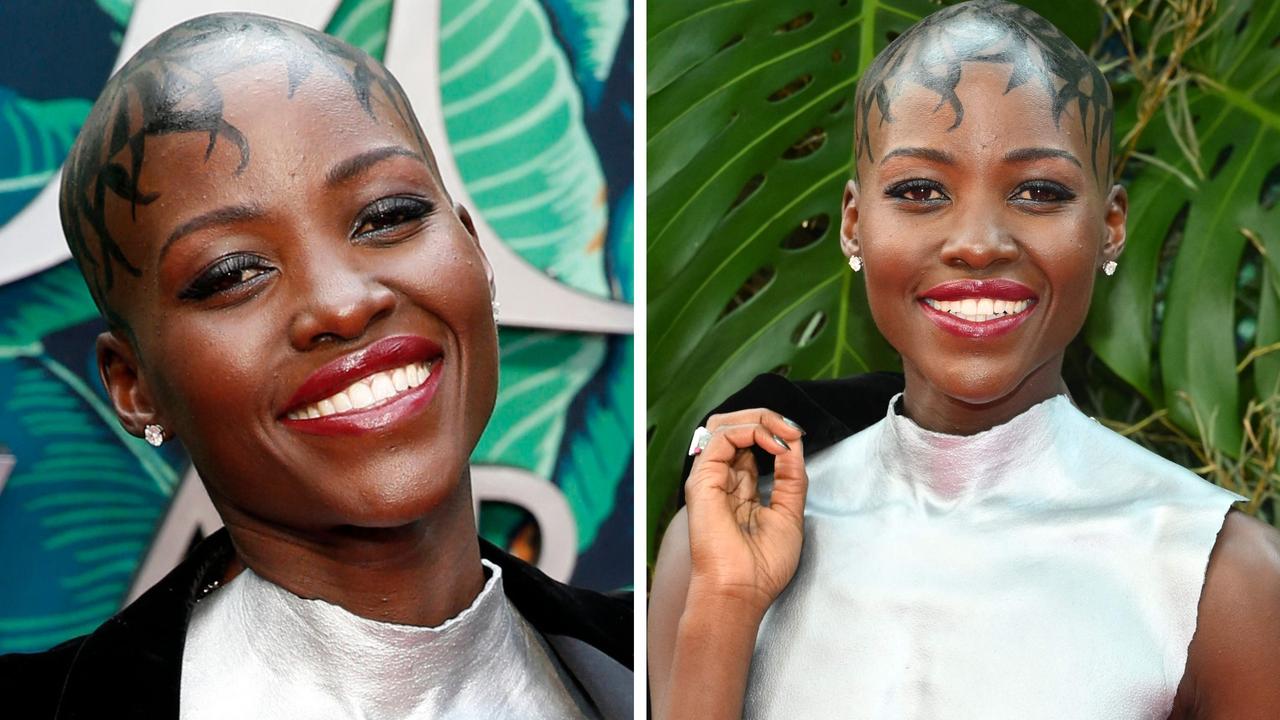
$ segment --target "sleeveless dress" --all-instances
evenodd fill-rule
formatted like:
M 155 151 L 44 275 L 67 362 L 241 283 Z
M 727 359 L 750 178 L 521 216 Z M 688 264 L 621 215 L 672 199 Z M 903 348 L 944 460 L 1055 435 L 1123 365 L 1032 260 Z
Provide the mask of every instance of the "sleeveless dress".
M 1064 395 L 1037 404 L 1006 424 L 969 437 L 928 432 L 895 412 L 896 396 L 885 419 L 810 457 L 804 543 L 797 575 L 768 611 L 760 627 L 751 665 L 744 718 L 911 718 L 1166 719 L 1185 667 L 1209 556 L 1230 505 L 1241 498 L 1132 443 L 1079 412 Z

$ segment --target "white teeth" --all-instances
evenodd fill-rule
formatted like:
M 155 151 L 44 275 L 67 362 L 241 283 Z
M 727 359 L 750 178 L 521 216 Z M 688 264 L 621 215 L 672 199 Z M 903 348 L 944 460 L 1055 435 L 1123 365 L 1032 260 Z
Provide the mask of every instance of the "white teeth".
M 384 400 L 393 396 L 396 394 L 396 390 L 389 376 L 385 373 L 378 373 L 371 377 L 371 389 L 376 400 Z
M 343 412 L 351 410 L 354 406 L 349 397 L 345 392 L 340 392 L 331 397 L 336 412 Z
M 1031 304 L 1030 300 L 1013 301 L 987 298 L 971 298 L 949 301 L 926 298 L 925 302 L 931 307 L 972 322 L 984 322 L 995 318 L 1011 316 L 1024 312 Z
M 378 372 L 353 383 L 338 393 L 287 414 L 287 418 L 296 420 L 317 418 L 372 406 L 422 384 L 430 374 L 430 366 L 424 362 L 416 362 L 393 370 Z
M 346 391 L 351 399 L 354 408 L 359 409 L 367 407 L 373 404 L 376 400 L 369 386 L 362 382 L 358 382 L 349 387 Z

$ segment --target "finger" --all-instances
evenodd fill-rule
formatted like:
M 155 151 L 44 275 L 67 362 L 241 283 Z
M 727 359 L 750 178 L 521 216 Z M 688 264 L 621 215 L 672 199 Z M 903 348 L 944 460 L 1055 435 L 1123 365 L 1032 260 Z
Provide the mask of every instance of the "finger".
M 736 482 L 731 493 L 740 499 L 747 500 L 757 499 L 758 495 L 757 487 L 758 483 L 758 469 L 754 454 L 749 451 L 741 451 L 731 465 Z
M 718 463 L 730 466 L 736 458 L 739 451 L 758 446 L 774 455 L 778 455 L 788 452 L 790 447 L 789 442 L 773 433 L 769 428 L 762 424 L 752 424 L 730 425 L 722 426 L 713 431 L 706 445 L 694 460 L 693 472 L 697 473 L 699 468 L 709 463 Z
M 769 428 L 772 433 L 786 440 L 802 436 L 804 432 L 800 425 L 776 412 L 765 408 L 755 408 L 721 414 L 715 414 L 708 417 L 705 427 L 712 432 L 722 426 L 761 424 Z
M 780 455 L 775 459 L 774 480 L 770 498 L 770 506 L 797 520 L 803 517 L 808 485 L 808 477 L 805 464 L 803 442 L 800 438 L 790 442 L 791 448 L 789 452 Z

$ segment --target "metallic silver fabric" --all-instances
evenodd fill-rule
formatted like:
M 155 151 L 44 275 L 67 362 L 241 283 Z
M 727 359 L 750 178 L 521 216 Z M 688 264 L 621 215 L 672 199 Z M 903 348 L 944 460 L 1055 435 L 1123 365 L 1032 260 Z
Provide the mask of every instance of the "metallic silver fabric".
M 502 589 L 501 568 L 482 560 L 491 575 L 470 608 L 435 629 L 372 621 L 323 601 L 300 598 L 247 570 L 196 606 L 186 637 L 179 712 L 184 720 L 239 718 L 305 719 L 512 718 L 583 718 L 585 705 L 540 636 L 510 605 Z
M 798 573 L 762 621 L 752 662 L 745 718 L 907 718 L 1166 719 L 1184 669 L 1209 555 L 1234 495 L 1139 447 L 1080 413 L 1065 396 L 1057 396 L 986 432 L 964 437 L 928 432 L 890 410 L 885 420 L 810 458 L 804 546 Z

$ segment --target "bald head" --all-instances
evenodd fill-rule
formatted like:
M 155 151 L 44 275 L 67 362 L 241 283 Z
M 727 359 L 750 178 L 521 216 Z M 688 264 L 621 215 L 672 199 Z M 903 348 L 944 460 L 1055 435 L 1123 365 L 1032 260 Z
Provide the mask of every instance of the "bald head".
M 1044 93 L 1054 124 L 1059 127 L 1067 110 L 1074 109 L 1091 154 L 1092 171 L 1100 183 L 1110 182 L 1112 101 L 1109 87 L 1099 69 L 1069 38 L 1038 14 L 1026 8 L 1001 0 L 975 0 L 934 12 L 896 38 L 875 59 L 859 81 L 857 93 L 856 159 L 874 162 L 880 149 L 874 146 L 873 133 L 881 124 L 895 122 L 894 103 L 909 88 L 922 87 L 939 97 L 933 112 L 950 112 L 954 118 L 949 129 L 959 128 L 964 121 L 965 108 L 956 91 L 967 62 L 1007 67 L 1009 74 L 1005 94 L 1029 83 Z
M 159 200 L 159 193 L 150 191 L 141 178 L 149 140 L 168 135 L 191 133 L 207 138 L 205 161 L 220 147 L 230 148 L 238 160 L 228 180 L 241 173 L 253 160 L 253 139 L 227 120 L 224 112 L 225 78 L 248 67 L 263 66 L 263 73 L 280 72 L 287 80 L 284 93 L 290 98 L 313 77 L 327 75 L 350 89 L 350 111 L 377 119 L 380 112 L 410 129 L 433 173 L 436 169 L 424 135 L 399 84 L 379 62 L 360 49 L 311 28 L 277 19 L 247 13 L 221 13 L 195 18 L 171 28 L 145 45 L 109 80 L 90 113 L 70 153 L 63 172 L 59 209 L 65 237 L 99 308 L 112 326 L 127 329 L 127 322 L 113 311 L 108 298 L 121 274 L 137 277 L 143 273 L 138 262 L 127 253 L 121 237 L 131 231 L 128 222 L 108 222 L 108 206 L 126 202 L 130 219 L 136 220 L 138 209 Z

